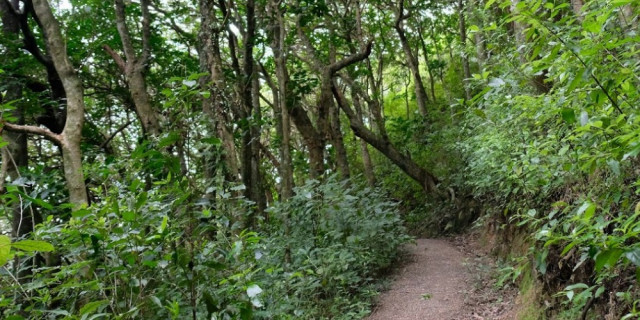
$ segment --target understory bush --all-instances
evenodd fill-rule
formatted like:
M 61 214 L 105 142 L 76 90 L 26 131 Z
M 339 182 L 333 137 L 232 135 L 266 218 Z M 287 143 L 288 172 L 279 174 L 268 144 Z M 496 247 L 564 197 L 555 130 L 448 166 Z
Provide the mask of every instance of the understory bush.
M 409 240 L 397 211 L 397 204 L 386 200 L 386 195 L 380 191 L 363 186 L 353 181 L 338 181 L 334 176 L 323 183 L 312 181 L 296 189 L 296 196 L 286 202 L 277 204 L 270 210 L 271 228 L 268 232 L 271 236 L 265 242 L 268 252 L 266 261 L 273 266 L 268 271 L 265 299 L 269 303 L 267 316 L 282 315 L 287 319 L 354 319 L 365 315 L 370 311 L 367 301 L 375 292 L 372 287 L 379 272 L 390 266 L 394 260 L 399 246 Z
M 233 194 L 242 187 L 209 191 L 217 193 L 218 199 L 196 192 L 187 179 L 175 179 L 168 175 L 165 180 L 155 182 L 149 190 L 144 191 L 142 180 L 129 177 L 126 183 L 114 183 L 103 195 L 104 200 L 59 219 L 49 214 L 31 235 L 36 247 L 16 241 L 11 251 L 13 258 L 0 269 L 0 313 L 3 319 L 226 319 L 351 319 L 368 312 L 376 274 L 391 264 L 400 244 L 409 240 L 399 219 L 395 204 L 386 200 L 384 194 L 352 182 L 330 178 L 324 182 L 312 182 L 297 189 L 294 197 L 286 202 L 277 203 L 268 211 L 263 228 L 254 232 L 242 229 L 239 219 L 251 211 L 251 203 Z M 10 188 L 5 200 L 16 195 L 18 188 Z M 105 169 L 104 174 L 115 173 Z
M 540 2 L 520 3 L 509 19 L 526 26 L 527 44 L 521 51 L 501 51 L 496 47 L 493 63 L 505 60 L 523 61 L 523 51 L 528 62 L 521 66 L 491 64 L 485 73 L 475 75 L 476 86 L 485 88 L 470 101 L 470 111 L 461 118 L 462 139 L 454 146 L 465 164 L 452 180 L 458 189 L 466 190 L 483 203 L 505 237 L 501 242 L 508 246 L 514 234 L 525 234 L 530 247 L 526 259 L 516 258 L 517 265 L 510 269 L 522 274 L 525 267 L 531 267 L 546 295 L 540 299 L 547 317 L 570 319 L 604 316 L 608 319 L 634 318 L 639 315 L 638 275 L 640 270 L 640 248 L 637 242 L 640 226 L 638 155 L 640 151 L 640 119 L 636 110 L 640 97 L 637 90 L 639 65 L 637 61 L 637 35 L 620 22 L 620 10 L 628 1 L 603 1 L 585 3 L 583 21 L 576 22 L 575 17 L 563 13 L 567 6 L 546 2 L 544 10 L 539 10 Z M 533 85 L 534 79 L 541 79 L 550 87 L 544 92 Z

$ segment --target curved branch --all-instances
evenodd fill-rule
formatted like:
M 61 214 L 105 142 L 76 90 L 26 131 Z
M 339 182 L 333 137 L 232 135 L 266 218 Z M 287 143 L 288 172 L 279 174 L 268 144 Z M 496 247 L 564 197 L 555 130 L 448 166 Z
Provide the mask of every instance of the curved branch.
M 34 134 L 35 135 L 41 136 L 59 146 L 61 146 L 63 142 L 62 141 L 62 136 L 51 131 L 45 128 L 35 126 L 27 125 L 18 125 L 2 121 L 3 129 L 6 129 L 8 131 L 20 133 Z
M 330 74 L 332 75 L 344 68 L 348 66 L 363 60 L 367 58 L 371 53 L 373 41 L 369 41 L 361 52 L 351 55 L 347 57 L 328 66 Z

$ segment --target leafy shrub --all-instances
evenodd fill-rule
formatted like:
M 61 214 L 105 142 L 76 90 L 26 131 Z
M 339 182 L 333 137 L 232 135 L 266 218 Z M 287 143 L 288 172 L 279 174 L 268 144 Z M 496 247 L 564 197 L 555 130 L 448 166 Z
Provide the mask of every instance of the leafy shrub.
M 239 230 L 237 221 L 248 213 L 247 202 L 220 189 L 214 207 L 206 197 L 198 200 L 188 179 L 175 180 L 169 174 L 164 180 L 156 181 L 151 189 L 144 190 L 142 181 L 133 176 L 112 185 L 103 195 L 104 201 L 74 212 L 66 221 L 49 215 L 31 235 L 49 251 L 52 244 L 56 251 L 42 259 L 30 251 L 22 252 L 19 264 L 5 266 L 0 274 L 0 315 L 14 319 L 39 318 L 90 319 L 94 318 L 125 319 L 139 318 L 156 319 L 210 318 L 269 319 L 353 318 L 368 312 L 369 298 L 376 293 L 371 286 L 377 273 L 392 263 L 399 245 L 408 240 L 397 213 L 396 204 L 387 201 L 382 193 L 348 181 L 340 182 L 333 178 L 323 183 L 312 182 L 297 189 L 297 194 L 288 202 L 276 204 L 269 212 L 271 220 L 260 233 Z M 32 272 L 15 279 L 18 270 L 31 268 Z
M 501 51 L 498 47 L 486 72 L 474 78 L 485 88 L 472 101 L 472 109 L 462 118 L 463 138 L 456 146 L 466 165 L 453 180 L 460 189 L 470 190 L 476 198 L 484 202 L 507 233 L 520 228 L 530 235 L 529 261 L 517 259 L 522 264 L 534 267 L 544 289 L 553 296 L 548 299 L 561 307 L 546 314 L 553 317 L 561 309 L 561 317 L 576 318 L 595 303 L 602 305 L 597 313 L 613 318 L 638 316 L 634 306 L 638 304 L 636 273 L 640 265 L 637 255 L 638 195 L 637 156 L 640 151 L 637 108 L 640 95 L 629 87 L 639 81 L 632 74 L 638 72 L 636 39 L 637 35 L 619 20 L 620 9 L 630 2 L 598 0 L 585 3 L 583 21 L 577 23 L 574 16 L 565 12 L 567 4 L 544 3 L 544 11 L 539 8 L 541 2 L 519 2 L 518 13 L 507 19 L 526 25 L 527 41 L 525 51 L 530 61 L 522 66 L 499 65 L 501 61 L 520 58 L 517 51 Z M 541 93 L 532 85 L 532 78 L 542 76 L 552 91 Z M 502 5 L 507 6 L 512 2 L 502 1 Z
M 266 240 L 267 260 L 271 265 L 267 271 L 265 299 L 267 303 L 268 316 L 291 319 L 352 319 L 368 313 L 368 304 L 361 301 L 374 293 L 370 287 L 379 272 L 391 265 L 401 244 L 406 243 L 409 239 L 404 230 L 396 208 L 398 204 L 385 200 L 386 196 L 379 190 L 371 189 L 350 181 L 339 181 L 333 177 L 324 182 L 312 181 L 296 189 L 296 195 L 285 203 L 277 203 L 270 211 L 270 237 Z

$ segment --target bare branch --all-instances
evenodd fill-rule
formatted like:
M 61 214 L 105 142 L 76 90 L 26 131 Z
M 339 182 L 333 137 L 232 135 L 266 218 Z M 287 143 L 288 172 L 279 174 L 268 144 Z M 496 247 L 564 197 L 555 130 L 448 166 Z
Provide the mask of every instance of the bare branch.
M 3 129 L 6 129 L 8 131 L 22 133 L 32 134 L 36 135 L 41 136 L 59 146 L 63 144 L 62 135 L 54 133 L 48 129 L 35 126 L 27 125 L 18 125 L 2 121 Z
M 115 0 L 115 4 L 116 22 L 118 32 L 120 36 L 124 51 L 125 56 L 128 61 L 131 62 L 135 60 L 135 53 L 130 35 L 129 30 L 126 24 L 125 7 L 123 0 Z
M 126 70 L 126 63 L 122 57 L 112 49 L 109 45 L 105 44 L 102 47 L 113 59 L 117 65 L 120 71 L 124 74 Z
M 367 58 L 370 54 L 372 49 L 372 41 L 369 41 L 366 45 L 366 47 L 361 50 L 361 52 L 351 55 L 347 57 L 328 66 L 330 74 L 332 75 L 344 68 L 348 66 L 363 60 Z
M 106 147 L 117 134 L 121 132 L 125 129 L 131 124 L 133 123 L 133 120 L 130 120 L 121 126 L 106 139 L 100 146 L 101 149 L 106 148 Z

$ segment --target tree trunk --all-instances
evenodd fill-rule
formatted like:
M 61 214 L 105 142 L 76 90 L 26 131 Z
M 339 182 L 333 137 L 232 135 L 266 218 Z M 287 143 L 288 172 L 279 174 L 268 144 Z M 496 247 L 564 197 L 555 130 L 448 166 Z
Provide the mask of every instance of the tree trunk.
M 126 61 L 105 44 L 105 49 L 112 57 L 125 76 L 135 107 L 136 113 L 141 123 L 144 133 L 151 136 L 159 136 L 161 129 L 157 114 L 152 105 L 150 97 L 147 91 L 146 82 L 144 74 L 150 54 L 150 23 L 149 0 L 141 0 L 142 18 L 142 51 L 140 55 L 136 54 L 128 27 L 126 23 L 125 6 L 123 0 L 115 0 L 116 25 L 121 41 Z
M 19 170 L 26 167 L 28 163 L 27 134 L 8 131 L 2 131 L 2 139 L 8 144 L 1 149 L 2 157 L 2 167 L 0 179 L 0 192 L 4 192 L 4 184 L 7 175 L 11 181 L 18 179 L 20 175 Z M 19 203 L 13 205 L 12 212 L 12 237 L 19 238 L 31 232 L 34 224 L 33 218 L 29 212 L 24 212 Z M 19 22 L 11 12 L 10 4 L 4 1 L 0 1 L 0 13 L 2 20 L 2 32 L 5 38 L 17 41 L 20 30 Z M 18 84 L 7 85 L 5 97 L 0 92 L 0 104 L 4 101 L 11 101 L 20 99 L 22 90 Z M 22 104 L 17 104 L 15 110 L 11 112 L 11 117 L 17 119 L 17 125 L 24 125 L 24 112 Z M 7 55 L 9 60 L 17 56 L 13 54 Z
M 371 158 L 369 151 L 367 142 L 362 139 L 358 139 L 360 144 L 361 154 L 363 162 L 364 172 L 365 176 L 370 187 L 375 187 L 376 181 L 375 175 Z M 362 107 L 360 99 L 357 94 L 356 95 L 352 89 L 352 100 L 356 111 L 356 115 L 362 122 L 363 116 Z
M 216 17 L 213 0 L 200 0 L 199 6 L 201 18 L 201 26 L 198 34 L 199 44 L 198 51 L 199 49 L 200 71 L 209 75 L 200 79 L 200 85 L 203 90 L 208 90 L 210 93 L 209 98 L 203 97 L 203 112 L 212 120 L 211 127 L 221 141 L 223 152 L 222 158 L 226 166 L 225 175 L 226 179 L 232 182 L 238 182 L 240 171 L 237 156 L 237 150 L 234 139 L 232 129 L 226 125 L 231 122 L 229 116 L 225 111 L 225 97 L 224 93 L 225 89 L 219 34 L 223 29 Z M 217 164 L 209 163 L 217 160 L 209 158 L 206 171 L 211 176 L 211 171 Z
M 272 19 L 273 39 L 271 43 L 271 48 L 274 54 L 274 60 L 276 72 L 278 97 L 278 107 L 280 111 L 281 143 L 279 151 L 280 157 L 280 165 L 279 169 L 280 175 L 280 199 L 285 200 L 293 197 L 293 171 L 290 146 L 291 134 L 290 116 L 289 115 L 290 104 L 293 98 L 289 96 L 287 88 L 289 80 L 286 64 L 287 59 L 285 49 L 285 42 L 286 28 L 282 14 L 279 8 L 279 3 L 275 2 L 270 2 L 268 6 Z
M 513 21 L 513 26 L 515 41 L 516 46 L 519 53 L 519 58 L 521 63 L 527 63 L 527 58 L 525 52 L 526 41 L 524 33 L 525 27 L 520 21 Z M 512 0 L 511 5 L 511 14 L 518 14 L 518 9 L 517 7 L 521 0 Z
M 341 92 L 334 83 L 332 89 L 335 97 L 340 107 L 345 113 L 349 119 L 351 127 L 355 135 L 364 140 L 383 154 L 411 178 L 418 183 L 426 193 L 436 196 L 440 196 L 437 187 L 438 180 L 435 176 L 415 163 L 410 157 L 401 153 L 389 142 L 377 136 L 364 125 L 353 111 Z
M 82 155 L 80 146 L 82 135 L 82 129 L 84 121 L 84 101 L 82 84 L 68 58 L 65 43 L 60 30 L 58 22 L 53 15 L 49 3 L 45 0 L 34 0 L 34 9 L 43 26 L 46 42 L 56 69 L 63 83 L 67 99 L 67 109 L 66 122 L 60 138 L 64 162 L 64 172 L 69 190 L 70 201 L 75 211 L 88 203 L 82 165 Z
M 339 108 L 332 103 L 330 116 L 331 120 L 331 133 L 333 146 L 335 150 L 337 167 L 339 172 L 342 179 L 348 179 L 350 176 L 350 172 L 348 160 L 347 155 L 347 151 L 344 144 L 343 135 L 341 130 L 340 117 L 340 112 Z
M 400 5 L 396 13 L 396 21 L 394 27 L 399 37 L 403 51 L 404 51 L 408 66 L 413 77 L 414 83 L 414 88 L 416 96 L 416 100 L 420 114 L 424 117 L 427 116 L 427 109 L 428 99 L 422 78 L 419 71 L 419 62 L 412 50 L 404 30 L 403 21 L 408 17 L 403 14 L 404 9 L 403 2 L 404 1 L 400 0 Z
M 435 77 L 432 69 L 429 65 L 430 60 L 429 57 L 429 52 L 427 47 L 426 42 L 422 34 L 422 30 L 418 33 L 422 49 L 425 62 L 429 76 L 430 80 L 430 88 L 432 96 L 433 102 L 437 101 L 436 95 L 435 92 Z
M 256 75 L 254 74 L 255 64 L 253 57 L 253 50 L 255 43 L 256 20 L 255 15 L 255 0 L 248 0 L 246 3 L 246 20 L 247 18 L 246 31 L 244 36 L 243 71 L 240 85 L 242 102 L 244 110 L 242 116 L 246 120 L 243 126 L 242 165 L 242 175 L 243 183 L 246 187 L 245 196 L 256 203 L 258 212 L 262 213 L 265 208 L 264 192 L 262 190 L 259 160 L 259 154 L 260 150 L 259 145 L 260 133 L 258 125 L 260 121 L 259 116 L 259 103 L 255 86 L 257 79 Z M 247 227 L 253 226 L 255 217 L 252 215 L 247 219 L 246 224 Z
M 476 23 L 480 28 L 474 35 L 474 39 L 476 50 L 476 55 L 478 62 L 478 67 L 481 72 L 487 59 L 485 36 L 483 31 L 482 31 L 484 23 L 482 13 L 478 13 L 482 8 L 482 1 L 476 0 L 474 3 L 474 8 L 473 16 Z
M 576 16 L 578 21 L 581 22 L 584 20 L 584 16 L 582 10 L 583 4 L 583 0 L 571 0 L 571 4 L 573 11 L 574 12 Z
M 468 81 L 471 79 L 471 73 L 470 69 L 469 60 L 465 50 L 467 39 L 466 31 L 465 10 L 464 0 L 458 0 L 459 20 L 459 33 L 461 45 L 463 49 L 461 55 L 463 70 L 463 74 L 464 78 L 463 82 L 466 101 L 471 100 L 471 92 Z

